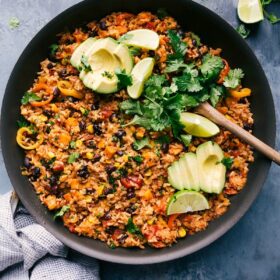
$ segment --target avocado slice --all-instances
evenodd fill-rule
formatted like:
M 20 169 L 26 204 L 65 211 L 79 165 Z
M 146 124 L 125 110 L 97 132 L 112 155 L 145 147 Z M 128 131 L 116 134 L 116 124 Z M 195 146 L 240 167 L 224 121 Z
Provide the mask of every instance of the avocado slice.
M 224 157 L 223 151 L 218 144 L 210 141 L 199 145 L 196 151 L 197 157 L 198 167 L 200 182 L 200 189 L 208 193 L 219 193 L 223 190 L 225 183 L 226 168 L 221 162 Z
M 74 51 L 71 57 L 70 62 L 73 66 L 74 67 L 78 69 L 82 66 L 81 59 L 82 57 L 89 48 L 96 42 L 96 38 L 94 38 L 90 37 L 79 45 Z
M 185 153 L 179 160 L 174 162 L 168 169 L 168 180 L 171 185 L 175 188 L 179 190 L 185 189 L 198 191 L 200 189 L 200 185 L 198 169 L 197 158 L 195 154 L 193 153 Z
M 115 74 L 115 70 L 119 68 L 121 69 L 125 69 L 126 73 L 130 73 L 132 69 L 133 65 L 133 59 L 127 46 L 123 44 L 120 44 L 111 38 L 101 39 L 95 40 L 92 44 L 88 44 L 81 49 L 79 57 L 77 54 L 73 57 L 74 53 L 70 60 L 74 60 L 74 64 L 81 68 L 82 65 L 81 60 L 83 55 L 86 60 L 88 64 L 90 69 L 83 69 L 80 73 L 80 78 L 83 82 L 85 86 L 99 93 L 106 94 L 116 92 L 118 89 L 118 80 Z

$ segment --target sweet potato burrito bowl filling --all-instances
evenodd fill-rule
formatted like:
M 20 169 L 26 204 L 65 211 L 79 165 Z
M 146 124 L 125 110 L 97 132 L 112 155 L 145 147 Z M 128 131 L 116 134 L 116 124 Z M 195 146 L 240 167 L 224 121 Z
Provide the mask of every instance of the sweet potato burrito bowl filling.
M 194 113 L 194 108 L 206 100 L 229 119 L 251 132 L 253 121 L 248 98 L 252 91 L 242 85 L 243 71 L 238 68 L 233 70 L 223 57 L 221 49 L 213 49 L 203 44 L 198 36 L 190 31 L 184 32 L 175 20 L 167 15 L 155 15 L 149 12 L 142 12 L 137 15 L 119 12 L 107 16 L 99 21 L 94 21 L 68 32 L 58 34 L 57 43 L 50 46 L 50 55 L 41 64 L 41 69 L 32 85 L 21 98 L 21 118 L 18 122 L 17 143 L 26 151 L 21 173 L 28 177 L 42 203 L 73 233 L 106 242 L 110 247 L 136 247 L 143 248 L 147 245 L 157 248 L 169 247 L 179 239 L 206 229 L 209 222 L 225 213 L 230 205 L 230 197 L 241 191 L 247 180 L 248 164 L 254 160 L 249 146 L 224 129 L 218 127 L 209 120 Z

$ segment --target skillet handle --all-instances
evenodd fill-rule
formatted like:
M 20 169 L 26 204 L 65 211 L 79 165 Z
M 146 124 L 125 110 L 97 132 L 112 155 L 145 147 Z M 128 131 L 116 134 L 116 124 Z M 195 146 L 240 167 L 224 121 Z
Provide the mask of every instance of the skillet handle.
M 206 117 L 215 123 L 225 128 L 231 132 L 242 140 L 250 145 L 267 157 L 279 165 L 280 165 L 280 153 L 275 150 L 254 136 L 236 124 L 227 119 L 224 115 L 211 106 L 208 102 L 204 102 L 195 109 L 196 113 L 200 114 Z

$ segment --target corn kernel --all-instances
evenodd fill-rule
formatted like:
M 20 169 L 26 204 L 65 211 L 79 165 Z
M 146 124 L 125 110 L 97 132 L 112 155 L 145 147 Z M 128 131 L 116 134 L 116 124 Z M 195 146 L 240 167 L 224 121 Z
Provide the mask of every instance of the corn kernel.
M 179 237 L 183 238 L 184 237 L 186 236 L 186 230 L 182 227 L 180 227 L 178 231 Z
M 117 168 L 118 168 L 122 165 L 118 162 L 117 162 L 113 165 Z
M 87 152 L 86 155 L 87 159 L 91 160 L 92 158 L 93 160 L 93 153 L 89 152 Z
M 154 219 L 152 219 L 154 218 L 150 219 L 147 221 L 148 225 L 152 225 L 154 223 Z
M 97 190 L 97 192 L 98 196 L 102 195 L 104 189 L 104 185 L 100 185 Z
M 46 116 L 42 115 L 41 114 L 38 118 L 40 122 L 44 122 L 48 120 L 48 118 Z
M 88 195 L 86 197 L 85 195 L 85 200 L 88 204 L 89 203 L 92 201 L 92 197 Z
M 50 103 L 51 110 L 56 113 L 59 111 L 56 105 L 52 103 L 51 105 Z
M 146 190 L 143 196 L 144 199 L 149 200 L 153 198 L 152 192 L 150 190 Z
M 123 161 L 123 162 L 127 162 L 129 158 L 127 157 L 129 156 L 125 155 L 122 157 Z
M 55 156 L 56 155 L 52 152 L 48 152 L 47 154 L 50 159 L 54 158 Z
M 76 147 L 78 148 L 82 146 L 83 142 L 82 140 L 77 140 L 76 143 Z
M 93 133 L 94 131 L 92 123 L 91 125 L 89 125 L 87 126 L 87 130 L 89 133 Z
M 150 177 L 152 174 L 152 170 L 150 168 L 144 175 L 148 177 Z

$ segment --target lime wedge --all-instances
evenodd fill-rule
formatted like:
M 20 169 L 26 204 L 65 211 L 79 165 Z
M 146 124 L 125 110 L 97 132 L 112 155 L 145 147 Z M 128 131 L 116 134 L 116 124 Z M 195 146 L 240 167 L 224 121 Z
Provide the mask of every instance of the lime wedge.
M 128 32 L 121 37 L 121 41 L 125 44 L 131 46 L 137 47 L 150 50 L 155 50 L 158 48 L 159 44 L 159 35 L 155 32 L 151 30 L 147 29 L 137 29 Z
M 193 191 L 182 190 L 174 194 L 170 199 L 168 203 L 167 210 L 167 215 L 183 213 L 198 211 L 209 209 L 209 205 L 207 199 L 201 193 Z
M 127 88 L 128 93 L 131 98 L 136 99 L 140 97 L 143 91 L 145 81 L 151 76 L 155 62 L 153 58 L 147 57 L 142 60 L 136 64 L 132 70 L 131 74 L 132 76 L 132 85 Z
M 264 18 L 262 5 L 260 1 L 261 0 L 239 0 L 237 10 L 238 16 L 241 21 L 248 24 L 253 23 L 255 23 L 263 20 Z
M 199 137 L 211 137 L 215 135 L 220 131 L 218 126 L 211 121 L 206 118 L 194 113 L 184 112 L 185 113 L 181 113 L 180 119 L 180 123 L 184 126 L 184 131 L 191 135 Z

